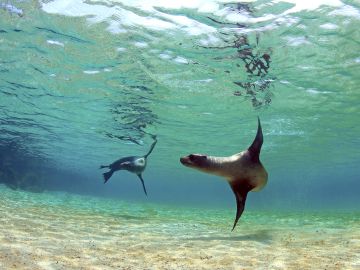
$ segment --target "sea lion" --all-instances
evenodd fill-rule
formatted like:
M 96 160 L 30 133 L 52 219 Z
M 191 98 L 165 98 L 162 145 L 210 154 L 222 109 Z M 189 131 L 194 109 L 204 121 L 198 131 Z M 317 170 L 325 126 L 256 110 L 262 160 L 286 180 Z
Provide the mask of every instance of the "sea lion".
M 132 156 L 121 158 L 109 165 L 102 165 L 101 164 L 100 169 L 106 168 L 110 168 L 110 171 L 103 173 L 104 180 L 104 184 L 108 181 L 114 172 L 120 170 L 126 170 L 130 172 L 134 173 L 138 176 L 141 181 L 145 195 L 147 195 L 147 193 L 142 175 L 146 167 L 147 163 L 147 157 L 150 155 L 154 148 L 157 142 L 156 136 L 153 136 L 154 141 L 152 144 L 148 153 L 143 156 Z
M 199 170 L 204 172 L 221 176 L 226 179 L 235 195 L 237 204 L 237 210 L 232 232 L 244 210 L 246 198 L 249 191 L 259 191 L 266 185 L 268 177 L 267 172 L 259 160 L 260 151 L 263 143 L 263 135 L 260 120 L 258 117 L 258 127 L 256 136 L 253 142 L 249 148 L 239 153 L 226 157 L 218 157 L 199 154 L 192 154 L 180 158 L 180 162 L 185 166 Z

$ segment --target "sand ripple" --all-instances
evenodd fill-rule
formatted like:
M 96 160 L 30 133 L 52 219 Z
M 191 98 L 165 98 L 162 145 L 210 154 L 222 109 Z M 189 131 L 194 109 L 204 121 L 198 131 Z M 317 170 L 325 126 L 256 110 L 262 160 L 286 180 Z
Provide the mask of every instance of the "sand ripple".
M 102 199 L 91 200 L 87 197 L 73 195 L 45 194 L 41 195 L 10 191 L 0 186 L 0 223 L 0 269 L 124 269 L 286 269 L 360 269 L 360 215 L 335 215 L 305 214 L 291 215 L 248 212 L 235 232 L 230 233 L 232 216 L 222 215 L 215 211 L 193 210 L 179 210 L 146 205 L 129 204 Z

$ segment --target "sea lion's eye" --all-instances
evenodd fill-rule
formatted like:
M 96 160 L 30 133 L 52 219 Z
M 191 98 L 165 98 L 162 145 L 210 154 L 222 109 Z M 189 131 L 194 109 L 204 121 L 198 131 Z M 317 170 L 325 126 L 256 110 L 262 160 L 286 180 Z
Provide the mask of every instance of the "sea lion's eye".
M 207 156 L 206 155 L 194 154 L 190 154 L 189 157 L 190 161 L 191 161 L 195 162 L 193 161 L 206 160 L 207 158 Z

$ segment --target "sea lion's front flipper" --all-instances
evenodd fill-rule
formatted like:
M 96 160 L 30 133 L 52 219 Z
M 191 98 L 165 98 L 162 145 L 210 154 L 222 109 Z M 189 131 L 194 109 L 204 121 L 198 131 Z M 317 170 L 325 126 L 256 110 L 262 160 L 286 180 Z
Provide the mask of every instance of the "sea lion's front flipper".
M 146 158 L 150 155 L 154 148 L 157 142 L 157 140 L 156 136 L 153 136 L 154 141 L 151 146 L 147 154 L 144 155 L 144 158 Z
M 236 183 L 235 181 L 229 183 L 235 195 L 236 199 L 237 206 L 237 210 L 235 219 L 232 231 L 235 229 L 236 225 L 244 210 L 247 196 L 248 193 L 251 189 L 248 185 L 244 184 Z
M 141 174 L 138 174 L 138 176 L 142 183 L 143 189 L 144 191 L 146 196 L 147 196 L 147 192 L 145 186 L 144 181 Z
M 249 148 L 248 149 L 248 150 L 251 155 L 253 161 L 258 162 L 259 160 L 260 151 L 263 143 L 263 136 L 262 129 L 260 121 L 260 119 L 258 116 L 258 126 L 257 133 L 253 142 Z

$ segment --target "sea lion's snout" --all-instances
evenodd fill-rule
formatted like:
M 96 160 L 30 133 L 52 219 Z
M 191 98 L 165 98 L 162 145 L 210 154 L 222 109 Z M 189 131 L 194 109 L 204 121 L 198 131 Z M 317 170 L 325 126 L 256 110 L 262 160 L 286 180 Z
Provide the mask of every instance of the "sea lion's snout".
M 189 156 L 183 156 L 185 157 L 180 157 L 180 161 L 183 165 L 188 166 L 186 165 L 190 165 L 190 161 Z
M 185 166 L 192 167 L 202 167 L 204 162 L 206 161 L 207 157 L 206 155 L 196 154 L 191 154 L 187 156 L 185 156 L 180 158 L 180 162 Z

